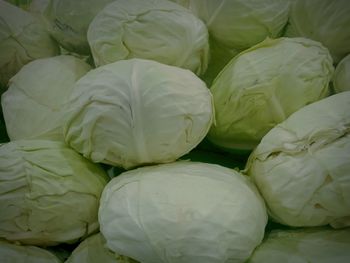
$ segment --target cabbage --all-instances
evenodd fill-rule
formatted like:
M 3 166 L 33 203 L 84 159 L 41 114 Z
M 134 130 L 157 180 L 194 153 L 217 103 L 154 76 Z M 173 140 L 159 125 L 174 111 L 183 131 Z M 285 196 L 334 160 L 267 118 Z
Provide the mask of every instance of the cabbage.
M 54 255 L 48 251 L 44 249 L 38 247 L 32 246 L 22 246 L 14 244 L 9 243 L 2 240 L 0 240 L 0 263 L 21 263 L 26 262 L 31 263 L 29 262 L 42 263 L 61 263 L 61 261 Z
M 247 166 L 247 172 L 253 179 L 267 203 L 271 217 L 276 221 L 291 226 L 319 226 L 329 224 L 336 228 L 350 226 L 350 164 L 349 160 L 350 146 L 350 91 L 340 93 L 306 106 L 293 114 L 286 120 L 270 131 L 262 140 L 250 157 Z
M 228 1 L 224 0 L 190 0 L 189 9 L 206 23 L 210 35 L 218 42 L 231 49 L 242 50 L 250 47 L 262 41 L 267 37 L 274 38 L 280 36 L 282 30 L 287 22 L 289 9 L 289 1 L 283 0 L 232 0 Z
M 107 246 L 113 251 L 133 258 L 144 263 L 158 263 L 167 262 L 171 263 L 184 262 L 218 263 L 227 262 L 244 262 L 249 257 L 253 250 L 262 240 L 267 219 L 264 203 L 254 187 L 246 177 L 235 171 L 218 165 L 182 161 L 169 164 L 140 168 L 126 172 L 111 180 L 104 189 L 101 199 L 99 213 L 100 229 L 107 241 Z
M 192 149 L 205 137 L 213 120 L 213 109 L 211 93 L 200 79 L 190 71 L 148 60 L 133 59 L 131 60 L 124 60 L 100 67 L 91 71 L 77 82 L 67 110 L 67 122 L 64 129 L 65 140 L 70 146 L 94 162 L 100 162 L 126 168 L 152 163 L 172 162 Z
M 329 49 L 335 63 L 337 63 L 350 52 L 350 32 L 349 28 L 350 22 L 350 6 L 348 0 L 333 0 L 335 1 L 327 0 L 294 0 L 292 4 L 289 21 L 286 31 L 285 36 L 292 37 L 306 37 L 320 42 Z
M 74 249 L 71 255 L 65 263 L 136 263 L 136 261 L 126 257 L 118 255 L 109 250 L 106 246 L 106 241 L 102 235 L 99 233 L 94 235 L 87 238 L 78 245 L 78 247 Z
M 268 39 L 234 57 L 215 79 L 210 89 L 213 94 L 216 113 L 216 123 L 209 132 L 208 139 L 213 143 L 221 147 L 231 149 L 251 150 L 258 144 L 263 136 L 273 127 L 284 120 L 292 113 L 306 105 L 325 97 L 329 94 L 329 82 L 333 73 L 332 59 L 327 49 L 317 42 L 302 38 L 282 38 L 274 40 Z
M 206 27 L 203 22 L 193 15 L 190 11 L 183 7 L 170 1 L 158 0 L 117 0 L 105 7 L 95 18 L 90 25 L 87 36 L 96 65 L 99 66 L 120 60 L 134 58 L 140 58 L 154 60 L 166 64 L 189 69 L 199 75 L 206 71 L 208 60 L 208 33 Z
M 67 50 L 73 52 L 86 55 L 90 53 L 90 48 L 87 39 L 87 31 L 91 22 L 98 12 L 106 6 L 109 3 L 114 0 L 86 0 L 82 1 L 62 0 L 50 0 L 50 3 L 45 10 L 45 15 L 50 24 L 49 29 L 54 38 Z
M 255 250 L 253 255 L 247 263 L 312 263 L 344 263 L 349 261 L 350 257 L 350 229 L 338 230 L 323 228 L 309 229 L 287 230 L 274 230 L 267 236 L 265 241 Z
M 0 86 L 7 86 L 9 79 L 19 71 L 23 65 L 38 58 L 48 57 L 56 55 L 59 53 L 58 45 L 52 40 L 41 21 L 33 16 L 29 13 L 2 0 L 0 0 Z
M 350 54 L 343 58 L 337 66 L 333 76 L 333 87 L 336 93 L 342 92 L 345 91 L 350 91 Z
M 97 211 L 101 192 L 107 182 L 108 178 L 102 169 L 88 161 L 62 143 L 49 141 L 35 140 L 18 140 L 0 146 L 0 212 L 0 237 L 12 241 L 18 241 L 24 244 L 41 245 L 53 245 L 64 242 L 71 243 L 92 233 L 98 229 Z
M 11 140 L 38 138 L 64 140 L 62 130 L 64 114 L 63 116 L 63 109 L 65 108 L 75 83 L 78 79 L 89 71 L 91 67 L 83 61 L 71 56 L 58 56 L 50 58 L 38 59 L 24 66 L 11 80 L 9 84 L 9 89 L 2 95 L 2 106 L 8 134 Z

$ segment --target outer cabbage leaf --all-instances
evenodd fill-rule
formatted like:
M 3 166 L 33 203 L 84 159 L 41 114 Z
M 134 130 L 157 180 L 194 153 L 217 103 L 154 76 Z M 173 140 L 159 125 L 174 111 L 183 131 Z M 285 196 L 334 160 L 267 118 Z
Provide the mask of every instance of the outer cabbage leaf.
M 1 102 L 8 134 L 11 140 L 39 138 L 44 139 L 64 140 L 62 129 L 64 118 L 63 112 L 65 108 L 76 81 L 92 68 L 83 61 L 71 56 L 57 56 L 50 58 L 38 59 L 24 66 L 11 80 L 9 84 L 9 89 L 3 94 Z
M 348 0 L 336 0 L 332 1 L 328 0 L 294 0 L 291 7 L 289 22 L 286 31 L 285 36 L 290 37 L 306 37 L 320 42 L 329 49 L 335 63 L 337 63 L 350 52 L 350 32 L 349 28 L 350 22 L 350 6 Z
M 246 168 L 248 173 L 253 179 L 265 199 L 272 219 L 280 223 L 292 226 L 319 226 L 329 224 L 336 228 L 350 226 L 350 132 L 350 91 L 340 93 L 306 106 L 293 114 L 286 120 L 274 128 L 265 136 L 250 157 Z
M 348 262 L 350 255 L 350 229 L 335 230 L 324 228 L 312 228 L 310 229 L 286 230 L 274 230 L 267 236 L 262 244 L 254 251 L 253 255 L 247 263 L 278 263 L 282 262 L 287 263 L 343 263 Z
M 231 149 L 251 150 L 258 144 L 263 136 L 273 127 L 284 120 L 291 114 L 306 105 L 323 98 L 329 95 L 329 83 L 334 70 L 331 57 L 327 49 L 317 42 L 303 38 L 281 38 L 279 39 L 268 39 L 234 57 L 215 79 L 210 89 L 213 95 L 216 114 L 216 125 L 213 125 L 208 135 L 208 139 L 213 143 L 221 147 Z
M 206 23 L 210 35 L 218 42 L 230 49 L 243 50 L 257 44 L 262 41 L 267 37 L 275 38 L 280 36 L 281 32 L 288 20 L 289 5 L 289 1 L 283 0 L 214 0 L 189 0 L 189 9 Z
M 333 76 L 333 87 L 335 92 L 337 93 L 345 91 L 350 91 L 350 54 L 343 58 L 337 66 Z
M 9 79 L 19 71 L 23 65 L 38 58 L 49 57 L 59 54 L 59 49 L 57 44 L 50 36 L 41 20 L 36 18 L 27 12 L 2 0 L 0 0 L 0 86 L 7 86 Z
M 90 25 L 87 36 L 96 65 L 99 66 L 120 60 L 134 58 L 138 58 L 154 60 L 162 63 L 189 69 L 198 75 L 204 73 L 207 67 L 209 49 L 207 28 L 201 20 L 196 17 L 187 9 L 170 1 L 158 0 L 117 0 L 105 7 L 94 19 Z
M 0 237 L 12 241 L 17 241 L 24 244 L 43 245 L 54 245 L 60 243 L 72 243 L 92 233 L 98 229 L 97 212 L 101 191 L 109 179 L 101 168 L 85 159 L 62 143 L 58 142 L 33 140 L 23 141 L 19 140 L 4 144 L 0 148 L 0 212 Z
M 65 263 L 138 263 L 131 259 L 117 254 L 108 249 L 106 245 L 106 239 L 99 233 L 94 235 L 87 238 L 79 244 L 79 245 L 72 253 Z
M 0 240 L 0 263 L 21 263 L 25 262 L 46 263 L 62 263 L 55 255 L 44 249 L 38 247 L 32 246 L 23 246 L 10 243 L 6 242 L 7 241 Z
M 219 263 L 228 262 L 245 262 L 253 250 L 262 240 L 267 219 L 264 203 L 253 184 L 243 175 L 233 170 L 217 165 L 202 163 L 195 163 L 182 161 L 173 163 L 149 167 L 144 167 L 123 173 L 111 180 L 104 190 L 101 198 L 99 214 L 100 229 L 107 241 L 107 246 L 112 250 L 145 263 L 156 263 L 167 262 L 172 263 L 183 262 Z
M 67 112 L 67 122 L 64 128 L 65 141 L 74 149 L 93 161 L 129 168 L 145 164 L 171 162 L 193 149 L 206 136 L 214 117 L 214 112 L 211 93 L 200 79 L 191 71 L 146 60 L 132 59 L 117 62 L 94 69 L 78 81 L 74 89 Z

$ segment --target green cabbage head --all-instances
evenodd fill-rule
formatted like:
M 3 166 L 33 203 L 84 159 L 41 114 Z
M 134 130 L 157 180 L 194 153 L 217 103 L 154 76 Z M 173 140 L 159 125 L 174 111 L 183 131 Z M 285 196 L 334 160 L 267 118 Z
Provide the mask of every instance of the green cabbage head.
M 339 64 L 336 67 L 336 69 L 333 76 L 333 87 L 335 92 L 337 93 L 345 91 L 350 91 L 350 54 L 349 54 L 341 60 Z
M 25 65 L 10 81 L 8 90 L 2 96 L 1 100 L 3 112 L 8 134 L 11 140 L 40 138 L 43 139 L 64 140 L 62 129 L 64 116 L 63 111 L 67 105 L 69 97 L 73 90 L 74 85 L 77 80 L 88 72 L 91 68 L 88 64 L 81 60 L 72 56 L 61 55 L 49 58 L 38 59 Z
M 349 261 L 350 257 L 350 229 L 337 230 L 325 228 L 304 228 L 306 229 L 290 230 L 274 230 L 267 235 L 263 243 L 255 250 L 253 256 L 246 262 L 249 263 L 323 263 L 344 263 Z
M 329 95 L 329 83 L 334 70 L 331 57 L 327 49 L 318 42 L 302 38 L 280 38 L 278 39 L 268 39 L 234 57 L 216 77 L 210 89 L 213 95 L 216 115 L 216 124 L 211 127 L 208 138 L 211 142 L 223 148 L 241 150 L 252 150 L 269 130 L 279 123 L 285 120 L 289 115 L 308 104 L 321 99 Z
M 44 246 L 62 243 L 72 243 L 98 230 L 99 225 L 97 217 L 100 195 L 108 179 L 106 175 L 102 169 L 84 158 L 61 142 L 38 140 L 19 140 L 0 145 L 0 212 L 0 238 L 4 238 L 10 241 L 17 241 L 24 244 L 40 245 Z
M 154 60 L 166 64 L 176 66 L 188 69 L 199 75 L 205 72 L 208 62 L 208 53 L 209 49 L 207 28 L 203 22 L 192 14 L 189 10 L 175 3 L 169 1 L 159 0 L 117 0 L 105 7 L 94 19 L 89 27 L 87 35 L 94 59 L 96 65 L 99 66 L 120 60 L 134 58 L 138 58 Z
M 138 263 L 131 259 L 117 254 L 108 249 L 105 238 L 99 232 L 87 238 L 83 241 L 75 248 L 70 256 L 65 263 Z
M 29 13 L 17 7 L 2 0 L 0 0 L 0 86 L 7 86 L 9 80 L 14 75 L 27 63 L 36 59 L 46 57 L 50 57 L 59 54 L 59 49 L 57 44 L 50 36 L 41 20 L 37 19 Z
M 335 63 L 337 63 L 350 52 L 350 32 L 349 28 L 350 22 L 350 6 L 348 0 L 294 0 L 291 6 L 291 9 L 289 21 L 286 31 L 285 36 L 290 37 L 306 37 L 320 42 L 329 49 Z
M 71 96 L 69 105 L 67 109 L 67 119 L 64 128 L 65 141 L 73 148 L 93 161 L 119 166 L 127 169 L 144 164 L 172 162 L 198 145 L 206 135 L 214 119 L 214 112 L 211 93 L 204 83 L 191 71 L 148 60 L 133 59 L 115 62 L 92 70 L 78 81 Z
M 350 163 L 349 159 L 350 149 L 350 90 L 329 97 L 304 107 L 296 112 L 283 122 L 271 130 L 262 140 L 250 157 L 246 168 L 248 173 L 257 185 L 267 204 L 271 218 L 280 223 L 292 226 L 320 226 L 329 224 L 335 228 L 350 226 Z
M 233 262 L 244 262 L 249 257 L 253 250 L 262 240 L 267 219 L 264 203 L 253 184 L 244 176 L 238 172 L 218 165 L 183 161 L 173 163 L 139 168 L 124 173 L 111 180 L 104 190 L 101 199 L 99 213 L 100 230 L 106 239 L 108 247 L 115 252 L 128 256 L 144 263 L 158 263 L 167 262 L 171 263 L 190 262 L 212 263 Z
M 32 263 L 30 262 L 37 263 L 61 263 L 61 261 L 53 254 L 45 249 L 33 246 L 24 246 L 7 242 L 3 240 L 0 240 L 0 263 L 21 263 L 25 262 Z

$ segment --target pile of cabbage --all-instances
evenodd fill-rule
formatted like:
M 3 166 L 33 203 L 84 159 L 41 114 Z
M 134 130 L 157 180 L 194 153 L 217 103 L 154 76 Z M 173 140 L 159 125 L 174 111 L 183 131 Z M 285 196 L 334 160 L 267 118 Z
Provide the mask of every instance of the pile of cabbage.
M 181 263 L 348 262 L 350 257 L 350 8 L 347 0 L 171 0 L 6 0 L 0 0 L 0 88 L 1 98 L 0 133 L 0 262 L 111 263 Z

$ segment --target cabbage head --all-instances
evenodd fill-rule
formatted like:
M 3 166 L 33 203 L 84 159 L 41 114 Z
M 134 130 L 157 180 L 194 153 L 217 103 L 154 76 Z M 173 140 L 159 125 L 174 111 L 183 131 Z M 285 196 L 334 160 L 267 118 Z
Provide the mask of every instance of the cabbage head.
M 267 219 L 264 203 L 253 184 L 244 176 L 238 172 L 218 165 L 183 161 L 155 166 L 144 167 L 128 171 L 112 179 L 104 189 L 101 199 L 99 213 L 100 230 L 106 239 L 108 247 L 115 252 L 128 256 L 144 263 L 161 263 L 166 262 L 173 263 L 196 262 L 207 263 L 244 262 L 249 257 L 253 250 L 262 240 Z
M 134 59 L 115 62 L 92 70 L 78 81 L 72 94 L 67 111 L 66 125 L 64 127 L 64 134 L 66 142 L 74 149 L 93 161 L 119 166 L 127 169 L 144 164 L 171 162 L 190 151 L 205 137 L 212 123 L 214 116 L 214 112 L 211 94 L 203 82 L 191 71 L 172 66 L 165 65 L 154 61 Z
M 196 17 L 187 9 L 175 3 L 169 1 L 159 0 L 117 0 L 105 7 L 94 19 L 89 27 L 87 35 L 94 59 L 96 65 L 99 66 L 120 60 L 134 58 L 139 58 L 153 60 L 166 64 L 181 67 L 190 70 L 199 75 L 205 72 L 208 62 L 208 53 L 209 49 L 207 28 L 201 20 Z
M 138 263 L 131 259 L 117 254 L 108 249 L 106 245 L 106 241 L 102 234 L 98 233 L 87 238 L 83 241 L 75 248 L 70 256 L 65 263 Z
M 306 37 L 320 42 L 329 49 L 335 63 L 337 63 L 350 52 L 350 32 L 349 28 L 350 22 L 350 6 L 348 0 L 294 0 L 291 6 L 291 9 L 289 21 L 286 31 L 285 36 L 290 37 Z
M 243 50 L 257 44 L 262 41 L 267 37 L 275 38 L 281 35 L 281 32 L 288 20 L 289 5 L 289 1 L 283 0 L 198 0 L 189 0 L 189 9 L 200 18 L 204 21 L 209 30 L 209 34 L 218 42 L 230 49 Z
M 41 20 L 36 18 L 27 12 L 2 0 L 0 0 L 0 86 L 6 87 L 10 78 L 18 72 L 25 64 L 38 58 L 49 57 L 59 54 L 59 49 L 57 44 L 50 36 Z
M 337 66 L 333 76 L 333 87 L 335 92 L 337 93 L 345 91 L 350 91 L 350 54 L 343 58 Z
M 350 226 L 350 128 L 350 90 L 329 97 L 304 107 L 293 114 L 283 122 L 271 130 L 262 140 L 250 157 L 246 169 L 258 187 L 266 202 L 272 219 L 280 223 L 291 226 L 320 226 L 329 224 L 336 228 Z
M 62 263 L 55 255 L 48 251 L 44 249 L 38 247 L 32 246 L 23 246 L 15 244 L 10 243 L 0 239 L 0 263 L 21 263 L 25 262 L 32 263 L 30 262 L 41 263 Z
M 349 261 L 350 257 L 350 229 L 337 230 L 325 228 L 304 228 L 306 229 L 288 230 L 274 230 L 268 234 L 264 241 L 254 252 L 252 257 L 246 263 L 311 263 L 344 263 Z
M 0 238 L 4 238 L 10 241 L 17 241 L 23 244 L 40 245 L 44 246 L 62 243 L 72 243 L 96 231 L 99 226 L 97 217 L 100 195 L 108 179 L 104 171 L 98 166 L 87 160 L 61 142 L 38 140 L 19 140 L 0 145 L 0 212 Z
M 63 111 L 73 90 L 74 85 L 77 80 L 88 72 L 91 68 L 88 64 L 81 60 L 72 56 L 61 56 L 39 59 L 29 63 L 22 68 L 10 81 L 8 90 L 2 96 L 2 107 L 8 134 L 11 140 L 39 138 L 44 139 L 64 140 L 62 129 L 64 116 Z
M 286 119 L 289 115 L 308 104 L 321 99 L 329 95 L 329 83 L 334 70 L 331 57 L 327 49 L 317 42 L 303 38 L 281 38 L 277 39 L 268 39 L 234 57 L 215 79 L 210 89 L 213 95 L 216 114 L 216 125 L 213 125 L 207 138 L 213 143 L 224 148 L 242 150 L 252 150 L 269 130 L 279 123 Z
M 66 49 L 71 52 L 86 55 L 90 53 L 90 48 L 87 39 L 87 31 L 90 24 L 99 11 L 103 9 L 108 4 L 114 0 L 83 0 L 85 1 L 77 0 L 74 1 L 70 0 L 51 0 L 45 9 L 44 14 L 49 23 L 49 30 L 53 37 Z

